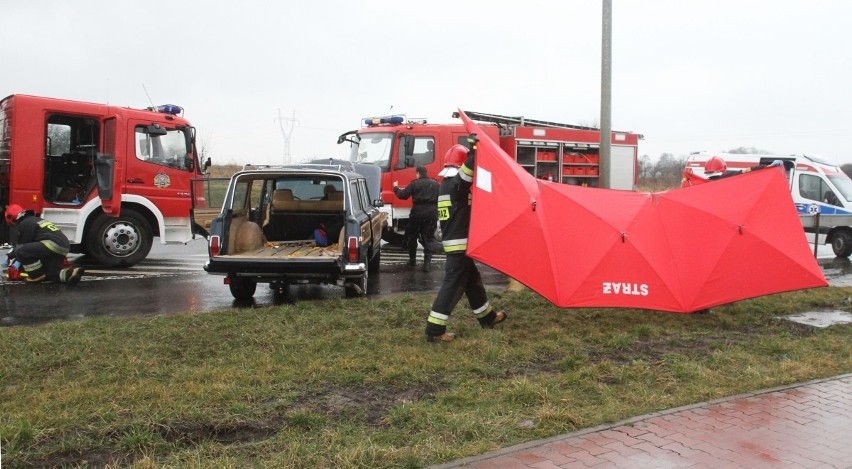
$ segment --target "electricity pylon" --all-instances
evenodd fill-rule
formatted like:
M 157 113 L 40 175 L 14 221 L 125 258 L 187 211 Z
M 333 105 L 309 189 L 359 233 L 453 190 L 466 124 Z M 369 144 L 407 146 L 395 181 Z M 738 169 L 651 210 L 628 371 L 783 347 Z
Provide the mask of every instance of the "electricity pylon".
M 291 156 L 290 151 L 290 141 L 294 126 L 298 122 L 295 118 L 295 109 L 291 118 L 282 117 L 280 108 L 279 107 L 277 122 L 278 120 L 284 140 L 284 153 L 283 160 L 284 164 L 290 163 Z M 285 122 L 289 124 L 289 130 L 285 130 Z

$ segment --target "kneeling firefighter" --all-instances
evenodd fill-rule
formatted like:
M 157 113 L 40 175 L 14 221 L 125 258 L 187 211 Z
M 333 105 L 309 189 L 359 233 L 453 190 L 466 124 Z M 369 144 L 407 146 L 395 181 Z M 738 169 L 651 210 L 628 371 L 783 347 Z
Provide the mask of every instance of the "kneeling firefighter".
M 24 210 L 19 204 L 11 204 L 6 208 L 5 219 L 8 224 L 16 228 L 18 233 L 17 244 L 9 253 L 10 261 L 20 263 L 28 282 L 40 282 L 46 280 L 66 283 L 70 286 L 76 285 L 84 273 L 84 269 L 66 264 L 66 257 L 69 251 L 70 243 L 68 239 L 55 224 L 36 216 L 32 211 Z

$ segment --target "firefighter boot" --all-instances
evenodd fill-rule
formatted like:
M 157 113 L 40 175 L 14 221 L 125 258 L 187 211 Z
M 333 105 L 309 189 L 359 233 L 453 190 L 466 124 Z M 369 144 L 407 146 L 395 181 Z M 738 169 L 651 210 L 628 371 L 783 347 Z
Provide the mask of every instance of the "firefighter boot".
M 482 328 L 493 329 L 497 325 L 503 322 L 508 318 L 508 314 L 502 310 L 497 312 L 492 312 L 479 320 L 480 324 Z
M 46 280 L 46 274 L 44 269 L 43 264 L 40 260 L 37 260 L 31 264 L 23 265 L 23 270 L 20 274 L 21 277 L 24 277 L 27 282 L 36 283 Z
M 450 342 L 455 340 L 456 335 L 453 333 L 446 332 L 440 335 L 426 335 L 427 342 L 433 343 L 437 343 Z
M 83 268 L 77 267 L 71 267 L 63 269 L 60 273 L 60 281 L 67 284 L 69 286 L 75 286 L 80 280 L 85 272 Z

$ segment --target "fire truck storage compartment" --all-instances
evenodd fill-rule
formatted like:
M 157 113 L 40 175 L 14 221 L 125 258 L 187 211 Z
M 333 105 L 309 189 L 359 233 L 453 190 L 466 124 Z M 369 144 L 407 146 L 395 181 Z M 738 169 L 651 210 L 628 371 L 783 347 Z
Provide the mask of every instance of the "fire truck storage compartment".
M 514 140 L 516 146 L 508 153 L 516 155 L 516 161 L 532 175 L 540 179 L 550 179 L 568 184 L 578 184 L 597 185 L 599 161 L 598 145 L 574 142 L 532 141 Z
M 533 177 L 569 184 L 595 187 L 599 185 L 600 171 L 600 128 L 571 125 L 520 117 L 468 111 L 464 113 L 472 120 L 499 124 L 499 146 Z M 644 137 L 637 133 L 613 131 L 611 135 L 610 180 L 611 188 L 633 190 L 635 182 L 636 155 L 639 141 Z

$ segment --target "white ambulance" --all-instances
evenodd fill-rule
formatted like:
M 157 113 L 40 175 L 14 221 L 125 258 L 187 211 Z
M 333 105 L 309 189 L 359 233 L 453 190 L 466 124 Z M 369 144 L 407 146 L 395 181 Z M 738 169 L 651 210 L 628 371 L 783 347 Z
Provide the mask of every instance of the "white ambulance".
M 705 163 L 714 156 L 722 158 L 726 163 L 728 172 L 735 172 L 759 165 L 767 165 L 776 160 L 781 160 L 784 164 L 796 210 L 801 215 L 811 215 L 820 213 L 819 242 L 830 243 L 835 255 L 839 257 L 849 257 L 852 252 L 852 226 L 849 226 L 852 213 L 852 181 L 839 167 L 812 155 L 792 155 L 786 156 L 770 155 L 697 152 L 689 155 L 686 163 L 685 174 L 690 172 L 702 178 L 706 177 L 704 169 Z M 816 229 L 806 223 L 805 230 L 808 234 L 809 240 L 813 242 Z

